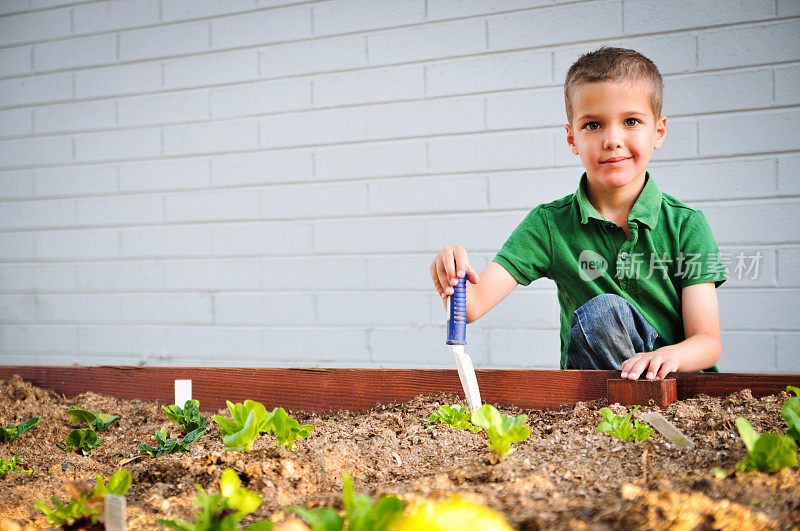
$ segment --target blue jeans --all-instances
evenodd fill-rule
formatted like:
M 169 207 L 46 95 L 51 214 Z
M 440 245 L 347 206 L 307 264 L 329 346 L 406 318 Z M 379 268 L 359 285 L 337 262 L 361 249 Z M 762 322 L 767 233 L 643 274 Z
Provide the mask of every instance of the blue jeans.
M 602 294 L 593 298 L 575 311 L 572 320 L 572 327 L 568 343 L 565 366 L 566 369 L 621 370 L 622 362 L 640 352 L 649 352 L 653 350 L 653 342 L 659 335 L 637 309 L 622 297 L 612 294 Z

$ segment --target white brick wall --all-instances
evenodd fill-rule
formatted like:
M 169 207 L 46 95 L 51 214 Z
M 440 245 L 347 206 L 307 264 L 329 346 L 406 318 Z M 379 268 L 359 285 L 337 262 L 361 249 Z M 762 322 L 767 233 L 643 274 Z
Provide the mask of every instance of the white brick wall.
M 451 356 L 443 344 L 444 309 L 430 286 L 428 263 L 441 245 L 459 243 L 470 249 L 473 264 L 482 269 L 529 208 L 573 192 L 582 169 L 564 140 L 562 84 L 567 68 L 581 53 L 605 44 L 636 48 L 656 61 L 664 76 L 668 136 L 650 166 L 663 190 L 704 210 L 730 263 L 732 279 L 719 291 L 724 347 L 720 368 L 731 371 L 800 372 L 800 136 L 800 8 L 795 0 L 588 0 L 576 3 L 541 0 L 116 0 L 8 0 L 0 3 L 0 364 L 126 364 L 224 366 L 453 367 Z M 559 360 L 558 309 L 553 282 L 544 279 L 518 291 L 469 329 L 470 351 L 477 367 L 555 368 Z M 739 254 L 762 255 L 757 279 L 734 269 Z

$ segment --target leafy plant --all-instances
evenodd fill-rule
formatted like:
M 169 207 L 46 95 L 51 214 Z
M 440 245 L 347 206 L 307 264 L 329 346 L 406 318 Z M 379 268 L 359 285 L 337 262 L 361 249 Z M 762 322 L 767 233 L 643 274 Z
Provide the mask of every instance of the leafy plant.
M 782 415 L 788 426 L 786 431 L 786 435 L 793 438 L 796 443 L 800 443 L 800 388 L 792 386 L 787 386 L 787 392 L 794 392 L 795 396 L 786 401 L 782 408 Z
M 471 414 L 471 422 L 476 425 L 485 429 L 489 440 L 487 444 L 489 449 L 493 452 L 500 462 L 512 452 L 511 444 L 524 440 L 530 436 L 530 429 L 524 425 L 528 415 L 512 416 L 503 416 L 491 404 L 485 404 Z
M 315 427 L 312 424 L 300 425 L 296 419 L 290 417 L 282 407 L 277 407 L 269 416 L 265 424 L 273 433 L 277 439 L 277 446 L 285 446 L 290 449 L 295 447 L 295 441 L 299 438 L 307 438 Z
M 0 479 L 4 476 L 6 472 L 13 471 L 23 471 L 29 474 L 33 474 L 34 470 L 26 467 L 18 460 L 17 453 L 15 453 L 11 461 L 0 458 Z
M 471 423 L 470 421 L 471 415 L 466 407 L 456 404 L 449 406 L 444 405 L 439 407 L 434 413 L 429 416 L 428 422 L 437 423 L 445 423 L 456 429 L 464 429 L 472 431 L 474 433 L 478 433 L 482 428 Z
M 0 442 L 9 442 L 14 440 L 26 432 L 38 426 L 41 418 L 37 416 L 16 425 L 12 423 L 4 427 L 0 427 Z
M 635 406 L 626 417 L 619 416 L 615 416 L 609 408 L 605 407 L 600 410 L 603 420 L 597 427 L 597 431 L 605 432 L 624 441 L 629 441 L 633 439 L 640 442 L 649 439 L 655 430 L 644 423 L 635 420 L 632 424 L 631 419 L 640 406 Z
M 244 403 L 234 403 L 226 401 L 229 410 L 233 418 L 229 419 L 218 415 L 212 418 L 220 427 L 223 437 L 223 441 L 227 449 L 235 451 L 239 450 L 252 451 L 253 443 L 256 437 L 261 433 L 265 433 L 269 431 L 267 424 L 268 414 L 265 407 L 260 403 L 250 400 L 245 400 Z
M 93 413 L 89 411 L 73 405 L 67 410 L 67 414 L 70 420 L 75 423 L 86 423 L 92 428 L 97 431 L 104 431 L 113 423 L 121 419 L 121 416 L 102 413 Z
M 325 507 L 318 507 L 310 509 L 299 507 L 289 507 L 288 509 L 303 518 L 313 531 L 338 531 L 346 529 L 350 531 L 382 531 L 388 529 L 403 512 L 405 504 L 394 495 L 385 496 L 376 501 L 371 496 L 355 494 L 351 475 L 347 472 L 343 472 L 342 500 L 345 513 L 343 517 L 336 509 Z
M 43 512 L 50 523 L 57 526 L 72 526 L 78 523 L 76 529 L 84 527 L 80 524 L 96 523 L 103 512 L 105 494 L 124 496 L 131 486 L 131 475 L 129 471 L 122 469 L 117 471 L 105 482 L 100 474 L 97 475 L 94 485 L 84 481 L 68 482 L 65 486 L 72 499 L 67 503 L 60 502 L 54 495 L 51 499 L 55 508 L 50 507 L 45 500 L 40 500 L 35 503 L 35 509 Z
M 243 517 L 257 509 L 261 503 L 261 496 L 240 486 L 240 480 L 237 474 L 233 469 L 228 468 L 223 471 L 220 480 L 220 493 L 211 497 L 200 485 L 194 485 L 200 495 L 193 502 L 201 508 L 193 524 L 178 518 L 169 520 L 159 519 L 158 523 L 169 528 L 186 531 L 237 530 L 237 524 Z M 270 521 L 262 521 L 251 525 L 246 528 L 251 531 L 259 531 L 272 529 L 273 525 Z
M 187 400 L 182 409 L 179 405 L 162 406 L 162 409 L 170 421 L 180 427 L 182 434 L 187 434 L 201 428 L 206 426 L 208 419 L 200 415 L 199 406 L 199 401 L 195 400 Z
M 177 438 L 167 439 L 168 432 L 166 428 L 162 427 L 155 435 L 158 445 L 156 449 L 145 443 L 139 444 L 138 450 L 150 454 L 155 457 L 183 452 L 189 452 L 188 446 L 202 436 L 206 431 L 205 427 L 196 429 L 185 435 L 183 441 L 179 443 Z
M 736 470 L 742 472 L 749 471 L 776 472 L 785 468 L 790 468 L 796 466 L 798 462 L 797 455 L 797 446 L 791 437 L 772 433 L 758 434 L 744 417 L 738 416 L 735 422 L 738 431 L 749 454 L 736 464 Z
M 95 431 L 90 428 L 84 428 L 82 429 L 74 429 L 68 434 L 65 446 L 56 442 L 56 446 L 66 452 L 71 452 L 73 448 L 78 449 L 87 454 L 91 452 L 91 450 L 100 446 L 105 442 L 104 438 L 98 439 Z

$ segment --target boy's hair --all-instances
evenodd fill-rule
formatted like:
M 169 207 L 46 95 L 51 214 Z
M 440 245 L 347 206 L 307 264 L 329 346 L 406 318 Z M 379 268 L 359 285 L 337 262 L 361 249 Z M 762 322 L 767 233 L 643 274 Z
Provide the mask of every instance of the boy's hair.
M 567 74 L 564 87 L 566 110 L 568 122 L 572 122 L 572 113 L 571 98 L 578 87 L 585 83 L 608 81 L 643 82 L 650 84 L 650 99 L 651 107 L 656 118 L 660 117 L 662 105 L 662 94 L 663 84 L 661 76 L 656 66 L 651 60 L 634 50 L 612 47 L 602 47 L 597 50 L 582 55 L 570 68 Z

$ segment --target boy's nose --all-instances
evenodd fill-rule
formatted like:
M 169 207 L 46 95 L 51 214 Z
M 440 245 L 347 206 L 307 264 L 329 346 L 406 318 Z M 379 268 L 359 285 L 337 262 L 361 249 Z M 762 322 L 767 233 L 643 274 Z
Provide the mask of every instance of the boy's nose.
M 621 147 L 621 137 L 618 131 L 614 129 L 609 128 L 604 138 L 604 149 L 615 149 Z

